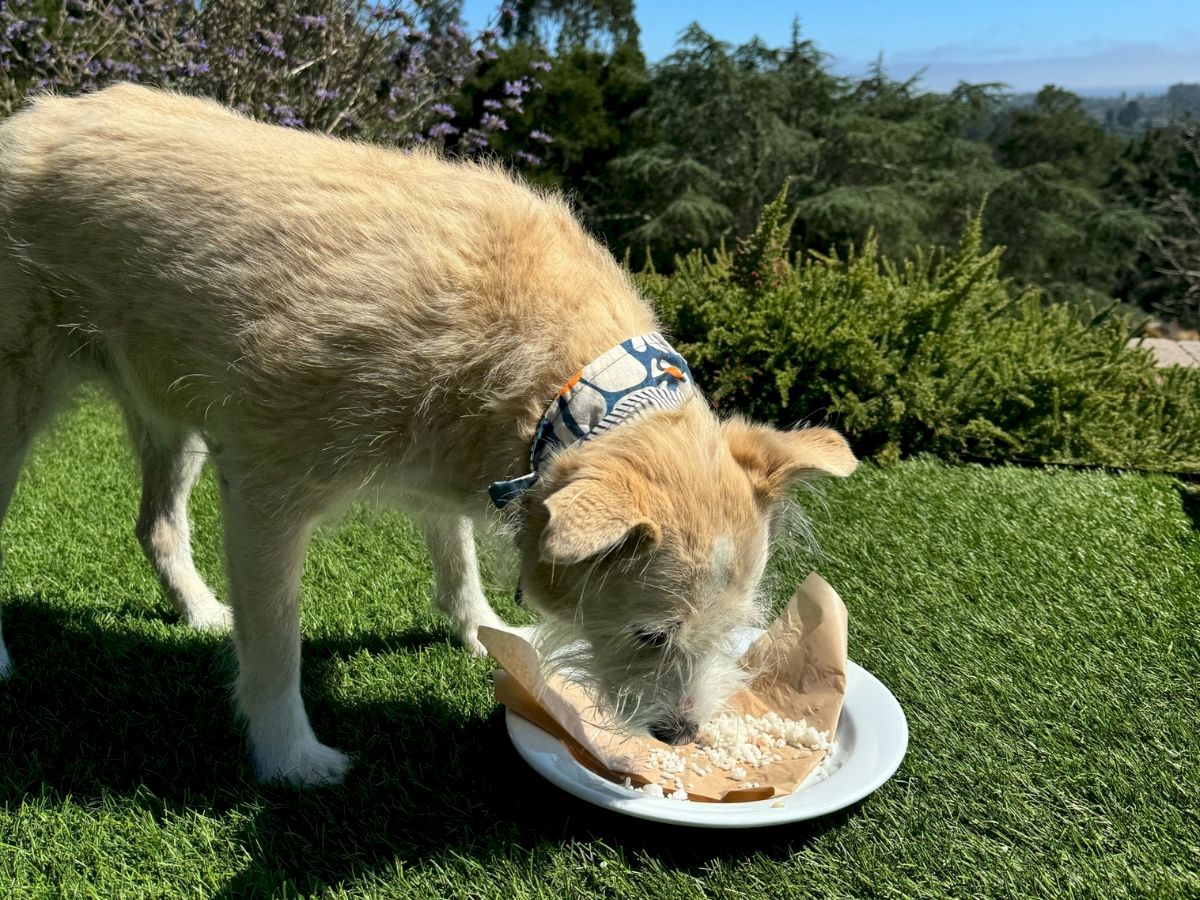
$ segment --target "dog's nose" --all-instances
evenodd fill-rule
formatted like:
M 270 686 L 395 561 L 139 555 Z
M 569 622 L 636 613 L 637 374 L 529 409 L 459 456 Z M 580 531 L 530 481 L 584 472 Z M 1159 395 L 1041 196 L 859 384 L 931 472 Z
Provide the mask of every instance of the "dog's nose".
M 694 723 L 678 721 L 669 721 L 671 722 L 655 723 L 649 727 L 650 734 L 656 739 L 665 743 L 673 745 L 687 744 L 695 741 L 698 735 L 698 725 Z

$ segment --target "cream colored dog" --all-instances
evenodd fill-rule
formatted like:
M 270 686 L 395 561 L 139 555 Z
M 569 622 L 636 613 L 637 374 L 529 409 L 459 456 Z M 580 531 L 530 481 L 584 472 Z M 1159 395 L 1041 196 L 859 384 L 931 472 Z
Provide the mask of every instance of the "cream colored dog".
M 31 440 L 58 400 L 84 377 L 100 376 L 124 407 L 145 480 L 136 534 L 182 619 L 199 628 L 226 628 L 231 617 L 194 572 L 189 545 L 187 499 L 207 451 L 219 470 L 238 670 L 237 694 L 259 776 L 306 785 L 342 780 L 350 760 L 316 740 L 300 697 L 299 582 L 307 541 L 321 515 L 364 490 L 405 505 L 421 522 L 436 572 L 435 598 L 466 646 L 478 654 L 477 627 L 500 624 L 481 590 L 471 523 L 492 520 L 488 484 L 525 472 L 538 418 L 569 375 L 628 337 L 656 331 L 655 315 L 608 253 L 582 230 L 563 203 L 526 188 L 501 171 L 256 124 L 213 104 L 129 85 L 77 99 L 42 98 L 0 126 L 0 513 L 5 511 Z M 841 436 L 823 427 L 784 433 L 736 420 L 720 423 L 697 394 L 678 408 L 649 412 L 613 431 L 553 455 L 533 488 L 510 506 L 525 593 L 563 640 L 585 638 L 584 673 L 627 722 L 669 740 L 685 740 L 736 684 L 740 674 L 725 642 L 729 631 L 760 616 L 758 594 L 774 513 L 792 481 L 816 473 L 848 475 L 856 462 Z M 0 640 L 0 675 L 10 669 Z

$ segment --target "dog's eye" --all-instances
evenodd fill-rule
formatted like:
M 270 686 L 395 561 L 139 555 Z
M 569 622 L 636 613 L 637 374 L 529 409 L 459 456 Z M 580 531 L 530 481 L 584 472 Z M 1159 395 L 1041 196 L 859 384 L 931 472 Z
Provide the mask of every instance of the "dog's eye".
M 669 632 L 662 630 L 639 630 L 634 633 L 635 638 L 639 644 L 649 647 L 659 647 L 665 644 L 669 638 Z

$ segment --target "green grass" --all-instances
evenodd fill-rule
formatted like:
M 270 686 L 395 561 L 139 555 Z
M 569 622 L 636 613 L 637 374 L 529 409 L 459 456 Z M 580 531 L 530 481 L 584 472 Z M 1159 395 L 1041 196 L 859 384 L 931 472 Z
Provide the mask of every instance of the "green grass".
M 399 515 L 359 510 L 319 535 L 306 567 L 304 690 L 317 733 L 358 760 L 347 786 L 308 794 L 254 785 L 227 698 L 232 666 L 226 640 L 198 635 L 174 621 L 133 539 L 136 481 L 114 409 L 90 398 L 40 446 L 22 482 L 6 528 L 7 567 L 0 590 L 17 677 L 0 689 L 0 894 L 7 896 L 288 896 L 657 897 L 1081 895 L 1179 897 L 1200 895 L 1200 716 L 1196 694 L 1200 624 L 1200 499 L 1169 478 L 908 463 L 886 470 L 867 467 L 847 482 L 828 485 L 812 512 L 824 557 L 791 553 L 778 567 L 776 602 L 812 567 L 838 588 L 850 608 L 851 655 L 881 678 L 901 700 L 912 726 L 909 755 L 894 779 L 861 804 L 816 822 L 756 832 L 698 832 L 645 824 L 598 811 L 558 792 L 525 768 L 509 746 L 490 690 L 488 662 L 467 658 L 427 606 L 430 569 L 413 527 Z M 193 502 L 198 565 L 214 585 L 222 585 L 216 491 L 207 477 Z M 519 619 L 508 579 L 491 571 L 488 590 L 503 615 Z

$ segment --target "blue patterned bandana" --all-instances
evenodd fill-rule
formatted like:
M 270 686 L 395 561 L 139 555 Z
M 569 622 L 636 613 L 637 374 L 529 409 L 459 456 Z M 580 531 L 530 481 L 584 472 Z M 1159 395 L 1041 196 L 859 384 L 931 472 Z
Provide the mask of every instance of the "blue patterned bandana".
M 561 389 L 540 420 L 531 447 L 530 472 L 524 476 L 494 483 L 488 489 L 495 507 L 502 508 L 533 486 L 539 478 L 539 470 L 553 451 L 585 441 L 629 420 L 645 410 L 679 407 L 694 394 L 695 388 L 687 363 L 657 332 L 625 340 L 574 374 Z

